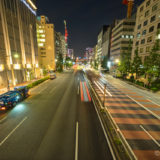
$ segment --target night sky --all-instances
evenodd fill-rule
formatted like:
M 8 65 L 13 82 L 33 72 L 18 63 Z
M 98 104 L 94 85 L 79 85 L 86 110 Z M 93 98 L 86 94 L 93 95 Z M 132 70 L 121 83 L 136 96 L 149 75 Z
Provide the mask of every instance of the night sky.
M 50 23 L 54 23 L 55 27 L 55 30 L 64 34 L 64 22 L 63 24 L 64 19 L 67 20 L 68 25 L 69 41 L 69 47 L 74 49 L 76 57 L 77 56 L 82 56 L 84 53 L 86 47 L 94 47 L 97 41 L 97 35 L 102 25 L 107 24 L 105 25 L 112 23 L 114 19 L 122 19 L 126 16 L 127 8 L 127 7 L 122 4 L 122 0 L 37 0 L 38 15 L 45 15 L 49 18 L 50 22 Z M 143 0 L 135 0 L 134 10 L 141 2 L 145 1 Z

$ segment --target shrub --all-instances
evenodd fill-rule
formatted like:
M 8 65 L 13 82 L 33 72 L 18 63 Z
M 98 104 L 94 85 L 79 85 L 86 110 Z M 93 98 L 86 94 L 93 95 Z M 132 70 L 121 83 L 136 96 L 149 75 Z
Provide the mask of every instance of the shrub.
M 27 85 L 28 90 L 29 89 L 32 88 L 45 81 L 49 79 L 49 77 L 44 77 L 46 78 L 43 78 L 32 83 Z
M 155 92 L 159 90 L 159 88 L 154 87 L 150 89 L 153 90 L 151 91 Z

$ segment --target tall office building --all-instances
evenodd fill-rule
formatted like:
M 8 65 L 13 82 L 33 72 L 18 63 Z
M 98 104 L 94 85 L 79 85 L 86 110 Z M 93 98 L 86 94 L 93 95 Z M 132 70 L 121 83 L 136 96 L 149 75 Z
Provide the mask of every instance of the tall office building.
M 35 77 L 36 75 L 36 69 L 38 66 L 38 51 L 37 47 L 36 28 L 36 12 L 37 8 L 32 0 L 0 0 L 0 88 L 9 86 L 24 82 L 24 81 L 29 80 Z
M 129 46 L 130 41 L 132 43 L 134 31 L 135 23 L 135 18 L 131 19 L 125 18 L 127 19 L 124 19 L 118 22 L 115 26 L 112 31 L 111 41 L 111 45 L 110 58 L 113 63 L 116 59 L 120 59 L 120 55 L 127 51 Z
M 49 24 L 49 21 L 47 17 L 43 15 L 37 18 L 37 32 L 38 46 L 39 62 L 40 68 L 50 70 L 55 70 L 55 37 L 54 24 Z
M 134 38 L 132 54 L 132 58 L 134 57 L 135 51 L 138 47 L 139 56 L 143 59 L 141 60 L 144 61 L 145 56 L 148 56 L 157 38 L 159 38 L 160 40 L 160 0 L 146 0 L 137 8 L 136 24 L 134 32 Z M 159 30 L 159 35 L 158 33 Z

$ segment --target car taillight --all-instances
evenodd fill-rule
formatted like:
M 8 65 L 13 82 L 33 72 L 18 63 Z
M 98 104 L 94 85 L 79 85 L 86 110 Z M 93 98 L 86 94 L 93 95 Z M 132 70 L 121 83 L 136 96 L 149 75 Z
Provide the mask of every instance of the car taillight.
M 8 102 L 8 104 L 11 104 L 11 102 Z

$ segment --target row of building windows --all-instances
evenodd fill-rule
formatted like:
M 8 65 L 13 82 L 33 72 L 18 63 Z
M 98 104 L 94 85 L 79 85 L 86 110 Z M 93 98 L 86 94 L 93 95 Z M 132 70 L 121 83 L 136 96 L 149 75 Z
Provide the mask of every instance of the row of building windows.
M 155 27 L 156 26 L 152 26 L 148 29 L 148 33 L 150 33 L 154 31 Z M 142 31 L 142 36 L 146 35 L 147 31 L 146 29 Z M 138 38 L 142 37 L 141 36 L 141 33 L 139 31 L 136 36 Z M 160 23 L 159 24 L 158 22 L 157 29 L 160 29 Z
M 112 31 L 118 30 L 117 29 L 124 25 L 133 26 L 135 25 L 135 22 L 124 22 L 120 24 Z
M 150 19 L 150 23 L 151 23 L 156 20 L 156 15 L 152 16 Z M 144 20 L 143 26 L 146 26 L 148 24 L 148 20 L 146 20 L 145 22 Z M 140 23 L 137 27 L 137 29 L 141 29 L 142 25 Z
M 122 32 L 133 32 L 134 30 L 134 28 L 124 28 L 119 31 L 113 34 L 113 36 L 115 36 Z
M 148 46 L 144 48 L 140 48 L 139 52 L 142 54 L 143 52 L 144 54 L 144 51 L 147 53 L 151 51 L 151 46 Z
M 158 8 L 158 4 L 157 4 L 152 7 L 152 11 L 154 11 Z M 146 2 L 146 9 L 149 5 L 150 7 L 151 1 L 150 0 Z M 140 9 L 140 13 L 141 12 L 144 10 L 144 6 L 143 5 Z M 152 1 L 154 2 L 155 0 Z
M 145 41 L 145 39 L 140 40 L 142 41 L 137 41 L 135 45 L 138 46 L 140 44 L 138 43 L 145 44 L 146 39 Z M 147 44 L 148 43 L 152 42 L 153 38 L 152 36 L 151 36 L 147 38 Z

